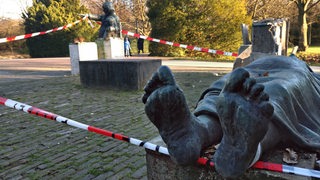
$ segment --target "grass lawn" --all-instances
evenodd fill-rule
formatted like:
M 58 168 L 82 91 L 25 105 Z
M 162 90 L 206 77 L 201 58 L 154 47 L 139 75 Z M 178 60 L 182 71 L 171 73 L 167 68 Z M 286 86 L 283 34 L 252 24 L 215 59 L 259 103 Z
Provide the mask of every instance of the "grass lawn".
M 320 54 L 320 45 L 316 45 L 318 46 L 309 46 L 306 52 L 299 52 L 302 53 L 311 53 L 314 54 L 312 53 L 319 54 Z M 289 47 L 288 49 L 288 53 L 289 55 L 292 51 L 293 47 Z
M 306 52 L 298 52 L 296 55 L 298 58 L 306 62 L 310 65 L 316 66 L 320 66 L 320 45 L 309 46 Z M 293 48 L 291 47 L 292 48 L 288 48 L 288 55 L 290 55 L 292 51 Z
M 311 46 L 307 49 L 307 53 L 313 53 L 320 54 L 320 45 L 316 46 Z

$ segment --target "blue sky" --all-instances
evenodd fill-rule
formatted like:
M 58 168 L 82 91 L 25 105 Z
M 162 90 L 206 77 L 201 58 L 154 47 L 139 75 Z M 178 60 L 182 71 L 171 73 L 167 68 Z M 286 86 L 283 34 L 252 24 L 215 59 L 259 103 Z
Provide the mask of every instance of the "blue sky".
M 32 4 L 32 0 L 0 0 L 0 17 L 5 17 L 9 18 L 18 19 L 21 17 L 21 10 L 26 8 L 27 6 L 31 6 Z

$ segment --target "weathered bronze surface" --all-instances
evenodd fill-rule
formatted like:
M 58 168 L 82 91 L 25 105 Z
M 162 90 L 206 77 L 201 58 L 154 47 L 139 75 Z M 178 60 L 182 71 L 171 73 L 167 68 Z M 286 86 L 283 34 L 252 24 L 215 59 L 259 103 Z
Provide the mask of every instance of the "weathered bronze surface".
M 145 111 L 151 122 L 158 128 L 159 132 L 167 146 L 172 159 L 177 163 L 183 165 L 195 164 L 203 151 L 208 147 L 215 144 L 220 144 L 213 157 L 216 171 L 225 178 L 241 176 L 262 154 L 280 145 L 302 149 L 308 151 L 316 151 L 320 149 L 320 75 L 315 73 L 302 61 L 292 56 L 269 56 L 259 59 L 244 67 L 238 68 L 215 82 L 202 94 L 195 110 L 191 112 L 188 107 L 183 92 L 176 83 L 173 75 L 169 68 L 165 66 L 160 67 L 145 87 L 145 93 L 142 99 L 145 104 Z
M 90 19 L 98 21 L 101 21 L 101 26 L 99 30 L 99 34 L 98 37 L 101 38 L 105 39 L 109 37 L 121 37 L 121 26 L 119 17 L 115 14 L 115 10 L 113 6 L 112 2 L 105 2 L 102 7 L 105 14 L 101 15 L 95 15 L 89 14 L 88 17 Z

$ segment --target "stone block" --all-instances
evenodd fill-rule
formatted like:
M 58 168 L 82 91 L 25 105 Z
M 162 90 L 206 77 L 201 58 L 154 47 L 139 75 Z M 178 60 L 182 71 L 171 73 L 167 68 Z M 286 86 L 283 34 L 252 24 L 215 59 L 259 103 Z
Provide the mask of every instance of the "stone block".
M 269 54 L 276 55 L 282 55 L 286 56 L 287 54 L 288 42 L 288 34 L 289 30 L 288 21 L 287 19 L 265 19 L 267 20 L 257 21 L 253 22 L 252 29 L 252 52 L 256 52 Z
M 80 76 L 81 84 L 86 87 L 99 87 L 119 89 L 126 90 L 141 90 L 145 85 L 152 75 L 161 65 L 161 60 L 128 60 L 121 59 L 117 60 L 108 60 L 86 61 L 80 61 Z
M 119 59 L 124 58 L 124 40 L 120 38 L 115 38 L 111 37 L 107 40 L 101 39 L 97 39 L 96 42 L 98 46 L 98 58 L 101 59 Z
M 252 45 L 244 45 L 240 46 L 240 47 L 238 51 L 238 55 L 239 54 L 235 61 L 233 66 L 233 70 L 239 67 L 241 67 L 245 66 L 253 61 L 253 60 L 250 55 L 251 55 L 252 51 Z
M 147 174 L 148 180 L 160 180 L 173 179 L 177 180 L 212 179 L 216 179 L 220 180 L 224 179 L 218 174 L 214 170 L 214 168 L 201 165 L 185 166 L 180 166 L 176 164 L 172 161 L 168 155 L 161 154 L 157 152 L 146 149 Z M 242 180 L 253 179 L 251 180 L 260 179 L 268 179 L 291 180 L 293 179 L 298 180 L 310 180 L 313 178 L 309 177 L 270 171 L 254 169 L 249 169 L 245 174 L 237 179 Z M 316 154 L 302 153 L 298 155 L 300 155 L 299 162 L 295 167 L 301 167 L 309 169 L 313 169 L 315 164 Z M 268 154 L 265 160 L 269 162 L 277 163 L 282 164 L 282 155 L 281 151 L 275 151 L 272 153 Z M 162 146 L 166 146 L 160 136 L 159 136 L 148 142 Z
M 71 74 L 74 75 L 79 75 L 79 61 L 83 61 L 96 60 L 98 59 L 97 48 L 97 44 L 93 42 L 83 42 L 81 43 L 73 44 L 69 44 L 70 63 L 71 65 Z

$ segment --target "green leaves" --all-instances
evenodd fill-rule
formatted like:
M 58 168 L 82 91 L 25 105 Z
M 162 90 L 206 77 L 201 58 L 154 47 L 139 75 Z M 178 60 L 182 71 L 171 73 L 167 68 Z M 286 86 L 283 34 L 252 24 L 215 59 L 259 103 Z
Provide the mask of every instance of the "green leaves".
M 44 31 L 66 25 L 74 22 L 80 18 L 79 14 L 84 14 L 89 12 L 84 6 L 80 5 L 80 0 L 42 0 L 38 1 L 34 0 L 33 2 L 33 6 L 27 9 L 27 16 L 23 17 L 26 33 L 31 33 Z M 65 30 L 31 38 L 27 40 L 27 44 L 29 51 L 31 57 L 55 57 L 68 56 L 69 52 L 68 46 L 70 42 L 71 44 L 75 38 L 83 37 L 87 41 L 92 41 L 96 39 L 96 35 L 99 27 L 98 26 L 92 29 L 85 21 Z
M 244 0 L 222 0 L 218 1 L 214 0 L 206 0 L 202 1 L 194 0 L 174 0 L 170 1 L 154 0 L 148 2 L 149 11 L 148 14 L 152 27 L 151 37 L 172 41 L 183 44 L 192 45 L 214 49 L 220 49 L 226 51 L 237 51 L 241 43 L 241 30 L 240 25 L 243 23 L 250 24 L 250 19 L 247 15 Z M 177 48 L 159 44 L 152 43 L 150 46 L 151 53 L 155 55 L 162 55 L 166 56 L 170 55 L 181 56 L 195 56 L 210 57 L 211 55 L 204 53 Z

